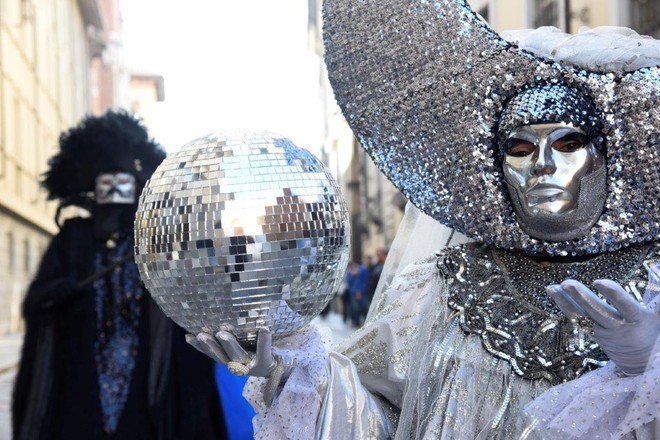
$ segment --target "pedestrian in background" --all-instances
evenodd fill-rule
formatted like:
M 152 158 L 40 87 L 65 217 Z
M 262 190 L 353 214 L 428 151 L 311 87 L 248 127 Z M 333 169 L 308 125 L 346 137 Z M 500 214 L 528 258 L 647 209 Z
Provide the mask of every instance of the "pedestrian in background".
M 376 251 L 376 263 L 369 267 L 369 275 L 368 296 L 367 300 L 368 302 L 367 309 L 369 308 L 372 300 L 376 291 L 383 269 L 387 256 L 387 251 L 381 248 Z
M 367 299 L 367 293 L 369 278 L 369 271 L 363 266 L 354 261 L 350 261 L 347 268 L 346 279 L 350 301 L 350 314 L 353 327 L 359 327 L 366 316 L 368 308 Z
M 59 201 L 58 216 L 62 207 L 75 206 L 90 212 L 91 217 L 70 219 L 65 222 L 45 253 L 38 272 L 27 293 L 23 308 L 26 332 L 12 403 L 14 438 L 23 440 L 56 439 L 220 439 L 226 437 L 220 405 L 215 386 L 213 362 L 186 344 L 183 331 L 162 313 L 143 286 L 133 259 L 133 224 L 139 195 L 147 180 L 166 155 L 148 136 L 146 129 L 128 113 L 110 111 L 100 117 L 89 116 L 60 137 L 60 152 L 52 158 L 43 183 L 51 198 Z

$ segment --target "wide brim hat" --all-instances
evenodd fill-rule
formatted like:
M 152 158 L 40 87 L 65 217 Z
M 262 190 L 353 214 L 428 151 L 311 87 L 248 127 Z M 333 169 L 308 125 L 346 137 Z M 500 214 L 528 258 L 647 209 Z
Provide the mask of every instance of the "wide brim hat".
M 609 69 L 587 69 L 536 55 L 504 40 L 470 9 L 465 1 L 326 0 L 324 4 L 324 30 L 326 63 L 336 98 L 352 130 L 375 163 L 412 203 L 436 220 L 473 238 L 501 248 L 521 250 L 529 254 L 572 255 L 600 253 L 660 238 L 660 207 L 656 202 L 660 193 L 660 70 L 656 65 L 626 72 Z M 496 140 L 499 120 L 508 102 L 523 90 L 546 84 L 563 84 L 591 100 L 601 124 L 607 159 L 607 193 L 604 212 L 586 236 L 573 240 L 560 242 L 541 241 L 527 235 L 517 222 L 503 179 Z

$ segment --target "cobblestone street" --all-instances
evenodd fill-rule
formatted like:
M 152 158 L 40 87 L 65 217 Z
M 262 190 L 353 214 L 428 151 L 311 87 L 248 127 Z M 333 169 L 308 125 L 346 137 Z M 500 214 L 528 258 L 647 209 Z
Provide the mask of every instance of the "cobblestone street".
M 11 439 L 11 423 L 10 410 L 11 392 L 14 380 L 17 371 L 13 369 L 0 375 L 0 440 L 7 440 Z
M 0 440 L 11 440 L 11 419 L 10 412 L 11 394 L 16 373 L 16 368 L 18 363 L 23 334 L 9 334 L 11 335 L 0 336 Z

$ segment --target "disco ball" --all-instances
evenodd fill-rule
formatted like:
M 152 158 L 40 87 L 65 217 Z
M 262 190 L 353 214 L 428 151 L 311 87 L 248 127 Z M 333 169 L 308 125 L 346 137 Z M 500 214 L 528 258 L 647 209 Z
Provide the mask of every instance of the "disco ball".
M 135 225 L 135 255 L 140 274 L 147 289 L 166 315 L 193 334 L 229 329 L 243 345 L 254 345 L 259 327 L 267 327 L 277 337 L 293 333 L 317 316 L 339 288 L 348 260 L 350 230 L 346 203 L 339 187 L 328 170 L 315 156 L 283 137 L 269 133 L 237 131 L 210 135 L 193 141 L 165 159 L 147 183 L 140 198 Z

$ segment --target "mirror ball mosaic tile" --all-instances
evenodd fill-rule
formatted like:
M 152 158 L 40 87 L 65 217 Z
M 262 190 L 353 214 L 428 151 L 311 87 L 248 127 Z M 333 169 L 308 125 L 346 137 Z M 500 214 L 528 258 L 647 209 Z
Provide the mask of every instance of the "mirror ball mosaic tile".
M 349 257 L 350 228 L 346 203 L 339 187 L 327 168 L 315 156 L 283 137 L 270 133 L 235 131 L 210 135 L 190 142 L 164 160 L 146 185 L 140 198 L 135 224 L 136 262 L 145 285 L 157 303 L 168 316 L 191 333 L 207 332 L 214 333 L 221 329 L 230 329 L 242 344 L 254 345 L 258 328 L 267 326 L 275 337 L 287 335 L 307 324 L 318 315 L 340 286 Z

